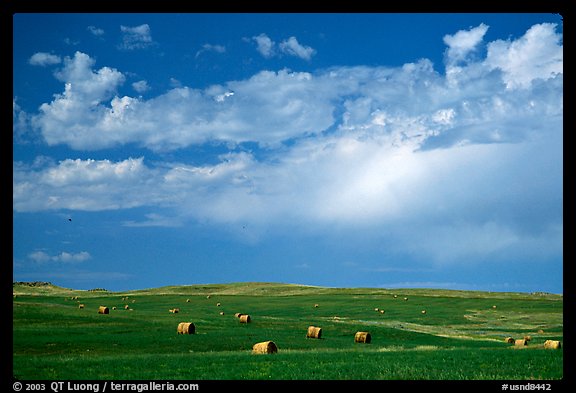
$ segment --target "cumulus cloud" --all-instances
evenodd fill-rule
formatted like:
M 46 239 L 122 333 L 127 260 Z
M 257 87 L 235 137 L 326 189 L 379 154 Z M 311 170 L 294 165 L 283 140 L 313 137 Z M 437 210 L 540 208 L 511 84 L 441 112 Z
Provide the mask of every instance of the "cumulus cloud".
M 105 67 L 95 71 L 93 59 L 79 52 L 55 74 L 65 85 L 64 92 L 42 107 L 33 120 L 49 144 L 65 143 L 77 149 L 96 149 L 131 143 L 156 151 L 168 151 L 218 141 L 231 148 L 214 162 L 202 165 L 180 162 L 153 164 L 142 157 L 116 161 L 79 159 L 36 165 L 14 162 L 13 205 L 15 212 L 70 209 L 93 211 L 142 207 L 157 208 L 142 221 L 125 222 L 125 226 L 168 226 L 188 220 L 218 223 L 249 223 L 251 228 L 290 232 L 293 228 L 321 233 L 368 228 L 374 241 L 391 251 L 430 257 L 436 263 L 501 256 L 513 249 L 531 253 L 560 253 L 562 246 L 562 129 L 563 108 L 562 45 L 552 25 L 536 25 L 516 40 L 487 43 L 487 57 L 470 56 L 481 43 L 488 26 L 481 26 L 445 38 L 448 48 L 446 75 L 437 72 L 426 58 L 400 67 L 335 67 L 314 72 L 262 71 L 246 79 L 200 89 L 178 87 L 147 100 L 114 94 L 125 77 L 118 71 Z M 235 147 L 251 140 L 266 148 L 264 157 Z M 504 61 L 521 47 L 530 65 Z M 549 55 L 539 57 L 537 47 Z
M 29 64 L 34 65 L 41 66 L 45 66 L 57 64 L 61 63 L 61 59 L 60 56 L 59 56 L 44 52 L 38 52 L 31 56 L 29 60 Z
M 135 91 L 142 94 L 150 90 L 150 87 L 147 82 L 148 81 L 142 80 L 140 81 L 139 81 L 132 83 L 132 86 Z
M 14 164 L 14 186 L 13 190 L 14 204 L 14 209 L 18 211 L 33 211 L 67 209 L 91 211 L 110 210 L 135 207 L 151 203 L 162 203 L 162 199 L 170 197 L 159 194 L 156 199 L 151 196 L 149 187 L 154 176 L 154 171 L 144 166 L 142 158 L 135 159 L 131 158 L 120 162 L 112 162 L 108 160 L 93 160 L 67 159 L 55 164 L 45 164 L 39 169 L 34 165 Z
M 561 44 L 562 39 L 561 35 L 555 32 L 556 24 L 546 23 L 532 26 L 523 37 L 514 41 L 497 40 L 489 44 L 486 62 L 487 66 L 494 69 L 500 69 L 504 74 L 504 80 L 508 88 L 523 87 L 528 87 L 533 80 L 552 78 L 563 73 L 563 48 Z
M 122 41 L 117 48 L 124 50 L 130 50 L 145 49 L 153 45 L 153 41 L 151 35 L 151 30 L 149 24 L 144 24 L 132 27 L 120 25 L 120 29 L 122 33 Z
M 256 42 L 257 50 L 263 57 L 268 58 L 283 54 L 296 57 L 306 60 L 310 60 L 312 56 L 316 53 L 316 50 L 311 47 L 300 44 L 294 35 L 278 44 L 265 34 L 263 33 L 259 35 L 251 38 Z
M 287 40 L 282 41 L 279 45 L 279 48 L 282 52 L 292 56 L 295 56 L 305 60 L 310 60 L 311 58 L 316 52 L 312 47 L 306 46 L 301 45 L 293 35 Z
M 443 40 L 448 47 L 446 54 L 449 63 L 455 63 L 464 60 L 470 52 L 474 51 L 481 42 L 489 27 L 483 23 L 478 26 L 469 30 L 462 30 L 453 35 L 445 35 Z
M 472 29 L 474 34 L 458 33 L 445 39 L 456 51 L 449 58 L 467 58 L 467 63 L 458 65 L 448 62 L 445 77 L 434 70 L 430 61 L 425 59 L 396 68 L 378 67 L 338 67 L 314 72 L 262 71 L 247 79 L 211 86 L 203 90 L 181 86 L 149 99 L 114 95 L 126 77 L 117 70 L 107 67 L 94 69 L 95 60 L 78 51 L 73 58 L 64 58 L 64 67 L 55 74 L 64 84 L 64 92 L 55 96 L 53 101 L 42 105 L 38 114 L 32 117 L 32 123 L 42 134 L 49 145 L 66 144 L 75 149 L 97 149 L 132 143 L 156 151 L 179 149 L 211 141 L 231 143 L 256 142 L 263 146 L 275 146 L 292 139 L 339 129 L 362 134 L 381 134 L 399 141 L 420 138 L 419 148 L 428 149 L 455 144 L 507 142 L 525 139 L 549 114 L 561 115 L 562 46 L 551 24 L 533 26 L 524 36 L 508 43 L 497 41 L 488 44 L 487 58 L 469 59 L 465 54 L 476 47 L 487 28 L 484 24 Z M 521 48 L 525 54 L 522 62 L 516 63 L 506 60 Z M 538 80 L 550 82 L 538 84 L 534 90 L 519 90 Z M 519 117 L 532 120 L 531 126 L 517 126 Z M 137 81 L 133 87 L 141 92 L 148 85 Z M 541 57 L 538 47 L 549 55 Z
M 102 146 L 101 136 L 93 135 L 93 141 L 86 140 L 90 132 L 91 123 L 98 122 L 102 119 L 107 110 L 101 104 L 111 98 L 116 90 L 125 80 L 124 75 L 114 69 L 104 67 L 94 73 L 91 68 L 95 61 L 84 53 L 76 52 L 73 58 L 65 57 L 64 62 L 64 67 L 54 75 L 65 84 L 64 93 L 55 95 L 54 101 L 40 105 L 39 115 L 32 118 L 33 125 L 41 130 L 45 139 L 48 144 L 62 143 L 62 138 L 66 139 L 73 137 L 67 142 L 72 146 L 77 146 L 81 148 L 85 145 Z
M 275 52 L 275 44 L 266 34 L 262 33 L 259 35 L 251 38 L 256 42 L 257 46 L 257 50 L 263 57 L 268 58 L 274 56 Z

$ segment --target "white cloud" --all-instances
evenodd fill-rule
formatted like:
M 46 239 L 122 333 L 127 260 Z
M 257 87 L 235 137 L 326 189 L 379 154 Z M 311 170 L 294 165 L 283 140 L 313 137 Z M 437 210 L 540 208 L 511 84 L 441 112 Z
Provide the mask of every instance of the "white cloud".
M 123 226 L 130 227 L 179 227 L 183 225 L 181 219 L 174 217 L 167 217 L 159 214 L 151 213 L 145 215 L 146 219 L 145 221 L 134 221 L 132 220 L 123 222 Z
M 426 59 L 397 68 L 373 67 L 338 67 L 313 73 L 282 71 L 262 71 L 248 79 L 212 86 L 203 90 L 179 86 L 148 100 L 113 95 L 126 78 L 117 70 L 106 67 L 94 71 L 94 60 L 80 52 L 64 60 L 64 67 L 55 74 L 64 84 L 64 92 L 56 96 L 52 102 L 43 104 L 32 122 L 50 145 L 64 143 L 76 149 L 100 149 L 126 143 L 135 143 L 155 151 L 177 149 L 214 140 L 233 143 L 253 141 L 265 146 L 274 146 L 291 139 L 311 135 L 318 135 L 330 129 L 339 129 L 359 135 L 372 135 L 402 143 L 410 141 L 420 147 L 429 148 L 464 143 L 490 143 L 524 139 L 548 115 L 562 116 L 561 79 L 554 80 L 534 91 L 514 92 L 500 88 L 503 84 L 509 87 L 535 79 L 548 80 L 562 73 L 562 57 L 554 57 L 563 50 L 550 31 L 552 24 L 530 29 L 526 35 L 509 44 L 509 49 L 521 47 L 531 54 L 529 65 L 511 65 L 500 73 L 492 71 L 504 64 L 509 51 L 496 50 L 489 44 L 488 58 L 457 67 L 457 72 L 447 72 L 446 79 L 437 73 Z M 457 34 L 449 41 L 463 51 L 475 47 L 484 28 L 470 39 Z M 537 57 L 535 48 L 542 46 L 539 39 L 546 43 L 545 49 L 552 57 Z M 530 119 L 530 127 L 516 126 L 518 118 Z M 132 86 L 141 91 L 148 85 L 141 80 Z
M 155 172 L 144 165 L 142 158 L 136 159 L 131 158 L 126 160 L 115 163 L 108 160 L 75 160 L 69 159 L 62 161 L 56 165 L 52 164 L 42 166 L 38 171 L 35 167 L 15 163 L 13 172 L 14 176 L 13 191 L 14 209 L 18 211 L 30 211 L 68 209 L 91 211 L 120 209 L 151 204 L 162 203 L 163 198 L 169 199 L 169 195 L 163 196 L 161 192 L 156 198 L 152 197 L 153 190 L 148 188 L 156 181 Z
M 448 35 L 444 36 L 444 42 L 448 47 L 446 55 L 447 57 L 447 62 L 450 64 L 465 60 L 469 53 L 475 50 L 482 41 L 489 27 L 483 23 L 478 26 L 469 30 L 462 30 L 453 35 Z
M 497 40 L 488 45 L 488 52 L 485 64 L 492 69 L 499 69 L 503 71 L 505 84 L 510 88 L 521 87 L 527 88 L 534 79 L 548 79 L 563 74 L 563 47 L 561 43 L 562 39 L 561 35 L 555 32 L 556 24 L 546 23 L 532 26 L 524 36 L 514 41 Z
M 251 38 L 256 42 L 258 51 L 263 57 L 268 58 L 274 56 L 275 52 L 275 43 L 265 34 L 263 33 L 259 35 Z
M 83 262 L 92 258 L 88 252 L 84 251 L 77 253 L 71 253 L 63 251 L 59 254 L 55 255 L 50 255 L 43 251 L 36 251 L 28 254 L 28 258 L 38 263 L 56 262 L 67 263 L 76 263 Z
M 299 43 L 296 38 L 292 36 L 288 40 L 282 41 L 279 45 L 280 50 L 284 53 L 301 58 L 305 60 L 310 60 L 311 58 L 316 52 L 314 49 L 308 46 L 304 46 Z
M 26 143 L 29 141 L 27 139 L 30 134 L 30 118 L 29 114 L 22 110 L 22 109 L 17 103 L 16 97 L 13 100 L 13 139 L 15 143 Z
M 151 35 L 151 30 L 149 24 L 143 24 L 138 26 L 132 27 L 122 25 L 120 29 L 122 33 L 122 42 L 119 46 L 119 49 L 128 50 L 145 49 L 153 45 L 153 41 Z
M 29 60 L 30 65 L 45 66 L 52 65 L 61 63 L 61 59 L 60 56 L 55 55 L 43 52 L 38 52 L 31 56 Z
M 197 51 L 196 55 L 194 56 L 197 58 L 202 54 L 206 52 L 212 52 L 221 54 L 226 52 L 226 47 L 221 45 L 215 45 L 207 43 L 203 45 L 201 50 Z
M 285 40 L 277 44 L 269 37 L 263 33 L 259 35 L 251 38 L 257 43 L 257 50 L 264 58 L 269 58 L 283 54 L 300 58 L 306 60 L 310 60 L 312 56 L 316 53 L 316 50 L 311 47 L 300 44 L 296 37 L 292 36 Z
M 65 57 L 64 62 L 64 68 L 55 74 L 58 79 L 65 83 L 65 88 L 62 94 L 55 95 L 55 99 L 49 104 L 45 103 L 40 106 L 39 115 L 34 116 L 32 120 L 33 125 L 40 129 L 46 141 L 49 145 L 61 143 L 64 138 L 72 146 L 82 147 L 87 145 L 96 148 L 102 145 L 101 135 L 90 135 L 90 123 L 102 121 L 106 112 L 105 107 L 99 104 L 110 99 L 117 88 L 124 82 L 125 78 L 122 74 L 114 69 L 104 67 L 94 73 L 91 68 L 95 61 L 88 56 L 80 52 L 76 52 L 73 58 Z
M 440 75 L 426 59 L 399 67 L 336 67 L 315 72 L 263 71 L 247 79 L 201 89 L 179 87 L 147 100 L 113 95 L 125 77 L 109 67 L 93 71 L 94 61 L 84 53 L 67 60 L 57 76 L 67 87 L 33 119 L 49 144 L 65 143 L 77 149 L 103 148 L 131 142 L 155 151 L 184 149 L 192 145 L 218 141 L 232 145 L 251 140 L 267 148 L 265 157 L 237 151 L 218 157 L 218 163 L 199 165 L 174 162 L 152 165 L 139 158 L 114 162 L 106 160 L 65 160 L 57 164 L 29 165 L 14 162 L 13 207 L 15 211 L 74 209 L 95 211 L 136 207 L 158 208 L 141 221 L 124 222 L 128 226 L 166 226 L 176 224 L 170 217 L 216 223 L 248 223 L 258 236 L 270 231 L 290 231 L 295 228 L 318 233 L 353 232 L 357 228 L 371 228 L 374 242 L 386 237 L 386 250 L 455 263 L 464 260 L 478 261 L 489 256 L 503 258 L 511 249 L 535 253 L 561 253 L 562 240 L 562 205 L 563 87 L 559 54 L 563 48 L 549 25 L 532 28 L 523 36 L 504 45 L 489 43 L 487 59 L 468 56 L 481 41 L 486 28 L 479 27 L 471 34 L 456 34 L 448 39 L 452 59 L 466 60 L 455 74 Z M 505 69 L 504 58 L 523 47 L 532 66 L 516 64 Z M 536 56 L 538 48 L 551 56 Z
M 100 37 L 105 34 L 105 31 L 103 29 L 95 27 L 96 26 L 91 25 L 87 27 L 87 30 L 92 34 L 97 37 Z
M 150 87 L 147 82 L 148 81 L 142 80 L 140 81 L 139 81 L 132 83 L 132 86 L 135 91 L 141 94 L 145 92 L 150 90 Z

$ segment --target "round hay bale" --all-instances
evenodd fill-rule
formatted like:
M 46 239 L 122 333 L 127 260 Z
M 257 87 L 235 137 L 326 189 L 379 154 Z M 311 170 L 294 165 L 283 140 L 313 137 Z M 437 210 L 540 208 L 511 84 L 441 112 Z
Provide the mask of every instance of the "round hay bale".
M 537 333 L 539 334 L 543 334 L 544 332 L 544 330 L 540 329 L 539 329 Z
M 381 309 L 378 311 L 382 314 L 386 313 L 385 312 L 385 310 Z
M 381 310 L 377 307 L 373 309 L 375 310 L 374 311 L 378 312 Z
M 186 303 L 190 303 L 191 301 L 192 300 L 188 299 L 187 298 Z
M 495 305 L 493 305 L 492 308 L 495 309 L 498 307 Z
M 118 307 L 114 306 L 113 305 L 112 310 L 116 310 L 117 308 Z
M 356 332 L 354 339 L 354 342 L 357 343 L 370 343 L 371 341 L 371 336 L 369 332 Z
M 527 346 L 528 343 L 529 342 L 523 339 L 517 339 L 514 344 L 516 345 L 514 346 Z
M 83 309 L 85 307 L 84 304 L 79 304 L 78 308 L 79 306 L 79 309 Z
M 277 353 L 278 349 L 276 345 L 273 341 L 264 341 L 266 342 L 262 342 L 254 344 L 252 349 L 252 353 L 257 354 L 272 354 Z
M 394 293 L 393 298 L 397 298 L 399 296 L 395 294 Z
M 109 311 L 108 307 L 103 306 L 99 306 L 98 313 L 101 314 L 109 314 Z
M 320 306 L 318 304 L 314 304 L 314 308 L 318 308 Z
M 507 343 L 511 343 L 513 344 L 515 343 L 515 339 L 511 337 L 506 337 L 504 341 Z
M 212 297 L 209 295 L 207 295 L 206 298 L 209 299 Z
M 222 311 L 218 314 L 223 315 L 224 315 L 226 314 Z
M 322 328 L 313 326 L 309 326 L 308 328 L 306 337 L 309 338 L 313 338 L 320 339 L 321 337 L 322 332 Z
M 128 310 L 130 308 L 128 304 L 127 303 L 124 307 L 125 310 Z
M 560 349 L 561 347 L 561 342 L 556 340 L 546 340 L 544 343 L 544 348 L 547 349 Z
M 221 305 L 221 303 L 219 302 L 215 304 L 217 305 L 215 306 L 220 307 Z
M 180 322 L 177 328 L 177 333 L 180 334 L 195 334 L 195 326 L 193 323 L 189 322 Z
M 525 335 L 524 338 L 525 341 L 528 342 L 532 340 L 531 336 L 529 335 Z
M 406 297 L 403 298 L 404 301 L 408 301 L 408 298 Z
M 422 314 L 426 314 L 427 313 L 426 310 L 422 310 L 421 312 Z
M 238 318 L 240 323 L 250 323 L 251 321 L 251 319 L 249 315 L 247 314 L 241 314 Z
M 233 315 L 237 318 L 241 318 L 239 317 L 243 315 L 242 313 L 236 313 Z

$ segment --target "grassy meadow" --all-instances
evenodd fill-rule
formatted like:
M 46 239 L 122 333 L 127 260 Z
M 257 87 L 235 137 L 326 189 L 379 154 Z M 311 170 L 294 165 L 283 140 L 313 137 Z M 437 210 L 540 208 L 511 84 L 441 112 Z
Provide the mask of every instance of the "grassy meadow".
M 561 295 L 412 289 L 331 288 L 269 283 L 233 283 L 235 284 L 175 286 L 125 292 L 89 291 L 70 290 L 49 285 L 31 286 L 24 284 L 13 284 L 13 377 L 17 379 L 74 380 L 424 380 L 557 380 L 563 378 L 563 349 L 552 350 L 542 347 L 546 340 L 563 340 L 563 299 Z M 254 343 L 273 340 L 279 350 L 274 354 L 252 354 Z M 176 334 L 179 322 L 194 322 L 196 334 L 184 335 Z M 503 340 L 507 337 L 522 338 L 529 334 L 532 339 L 527 346 L 518 347 Z M 354 334 L 366 330 L 371 336 L 370 344 L 354 343 Z M 321 339 L 306 338 L 307 328 L 312 325 L 322 328 Z M 250 314 L 251 323 L 241 324 L 235 313 Z M 108 306 L 110 314 L 98 314 L 98 306 Z M 178 307 L 179 313 L 169 312 Z

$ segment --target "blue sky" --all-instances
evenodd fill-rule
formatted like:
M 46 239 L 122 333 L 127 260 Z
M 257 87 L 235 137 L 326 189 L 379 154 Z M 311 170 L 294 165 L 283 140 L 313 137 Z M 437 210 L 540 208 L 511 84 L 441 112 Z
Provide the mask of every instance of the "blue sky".
M 550 14 L 83 14 L 22 14 L 13 16 L 13 280 L 22 281 L 42 280 L 70 288 L 123 290 L 185 284 L 267 281 L 338 287 L 419 287 L 499 291 L 538 291 L 563 293 L 563 33 L 560 15 Z

